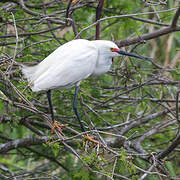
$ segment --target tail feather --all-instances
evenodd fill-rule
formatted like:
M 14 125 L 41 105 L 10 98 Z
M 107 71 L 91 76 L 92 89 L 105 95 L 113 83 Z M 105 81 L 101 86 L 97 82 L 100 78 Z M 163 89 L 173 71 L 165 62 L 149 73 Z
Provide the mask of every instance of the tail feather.
M 28 81 L 30 83 L 34 82 L 33 81 L 33 78 L 36 71 L 37 66 L 28 66 L 22 65 L 22 69 L 21 69 L 24 76 Z

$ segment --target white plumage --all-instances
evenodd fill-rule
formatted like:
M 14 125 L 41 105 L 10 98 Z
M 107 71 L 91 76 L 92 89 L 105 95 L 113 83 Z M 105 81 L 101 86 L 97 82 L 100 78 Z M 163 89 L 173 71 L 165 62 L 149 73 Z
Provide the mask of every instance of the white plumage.
M 120 55 L 118 53 L 111 50 L 118 49 L 116 44 L 110 41 L 101 40 L 91 41 L 86 40 L 82 39 L 77 39 L 79 40 L 74 40 L 67 43 L 63 45 L 58 48 L 41 62 L 38 65 L 29 67 L 23 65 L 22 70 L 23 74 L 27 79 L 29 83 L 32 90 L 37 91 L 55 89 L 66 89 L 71 87 L 80 82 L 91 75 L 100 75 L 107 72 L 109 70 L 112 63 L 112 57 Z
M 27 79 L 32 90 L 35 91 L 39 91 L 46 90 L 50 109 L 53 126 L 52 131 L 56 128 L 61 129 L 58 131 L 62 132 L 61 128 L 63 126 L 57 124 L 54 118 L 53 108 L 51 100 L 51 89 L 66 89 L 71 87 L 75 85 L 76 86 L 75 90 L 73 106 L 74 111 L 77 118 L 79 122 L 81 128 L 85 133 L 85 129 L 79 115 L 77 108 L 77 98 L 79 87 L 80 82 L 91 75 L 100 75 L 105 73 L 110 69 L 112 62 L 113 56 L 126 55 L 142 59 L 145 57 L 140 56 L 120 50 L 114 42 L 102 40 L 91 41 L 80 39 L 69 42 L 63 45 L 58 48 L 41 62 L 38 65 L 30 67 L 22 65 L 22 71 L 24 75 Z M 88 139 L 92 141 L 92 137 Z

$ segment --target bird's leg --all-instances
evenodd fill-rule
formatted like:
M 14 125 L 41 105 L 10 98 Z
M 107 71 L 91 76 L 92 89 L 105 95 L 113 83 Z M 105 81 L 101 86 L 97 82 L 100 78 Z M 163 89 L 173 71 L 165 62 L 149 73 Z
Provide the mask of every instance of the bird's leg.
M 75 89 L 74 97 L 73 106 L 74 112 L 78 120 L 82 131 L 85 132 L 85 127 L 84 129 L 83 123 L 78 112 L 77 105 L 77 98 L 79 90 L 79 86 L 77 85 L 76 84 Z
M 54 123 L 54 115 L 52 103 L 51 96 L 51 90 L 48 90 L 47 92 L 47 96 L 50 110 L 52 122 Z
M 62 128 L 67 126 L 67 124 L 60 124 L 55 121 L 54 116 L 53 108 L 52 104 L 51 95 L 51 90 L 48 90 L 47 92 L 47 96 L 50 110 L 52 122 L 53 124 L 53 126 L 51 130 L 53 134 L 56 127 L 58 129 L 61 134 L 62 132 Z
M 79 86 L 77 84 L 75 87 L 74 99 L 73 106 L 74 112 L 78 120 L 82 131 L 85 132 L 85 128 L 84 127 L 83 122 L 80 117 L 77 107 L 77 101 L 78 99 L 77 98 L 79 90 Z M 95 144 L 100 144 L 98 141 L 94 140 L 95 139 L 87 134 L 84 136 L 85 141 L 86 140 L 88 140 Z

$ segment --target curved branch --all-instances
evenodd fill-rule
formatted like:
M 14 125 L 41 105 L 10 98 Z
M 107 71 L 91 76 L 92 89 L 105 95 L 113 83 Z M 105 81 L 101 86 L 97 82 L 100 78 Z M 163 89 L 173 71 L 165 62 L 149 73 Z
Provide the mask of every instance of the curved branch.
M 31 10 L 26 7 L 24 1 L 23 0 L 19 0 L 19 4 L 20 4 L 23 10 L 29 14 L 36 16 L 44 17 L 48 17 L 46 15 L 35 12 Z M 48 20 L 57 24 L 64 24 L 66 23 L 62 21 L 58 21 L 53 19 L 48 19 Z
M 75 39 L 79 37 L 83 32 L 92 27 L 103 21 L 104 21 L 116 18 L 122 18 L 135 16 L 146 15 L 155 14 L 155 12 L 147 12 L 143 13 L 136 13 L 132 14 L 118 15 L 109 17 L 105 17 L 100 19 L 88 26 L 83 29 L 76 35 Z M 170 9 L 161 11 L 157 11 L 158 13 L 162 13 L 171 11 L 176 9 L 177 8 L 174 8 Z

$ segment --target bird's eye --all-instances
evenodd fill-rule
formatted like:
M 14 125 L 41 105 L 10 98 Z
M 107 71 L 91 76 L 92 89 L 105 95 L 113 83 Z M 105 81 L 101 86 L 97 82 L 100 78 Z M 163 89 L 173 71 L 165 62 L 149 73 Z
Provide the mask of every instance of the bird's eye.
M 113 52 L 115 52 L 115 48 L 111 48 L 109 49 Z

